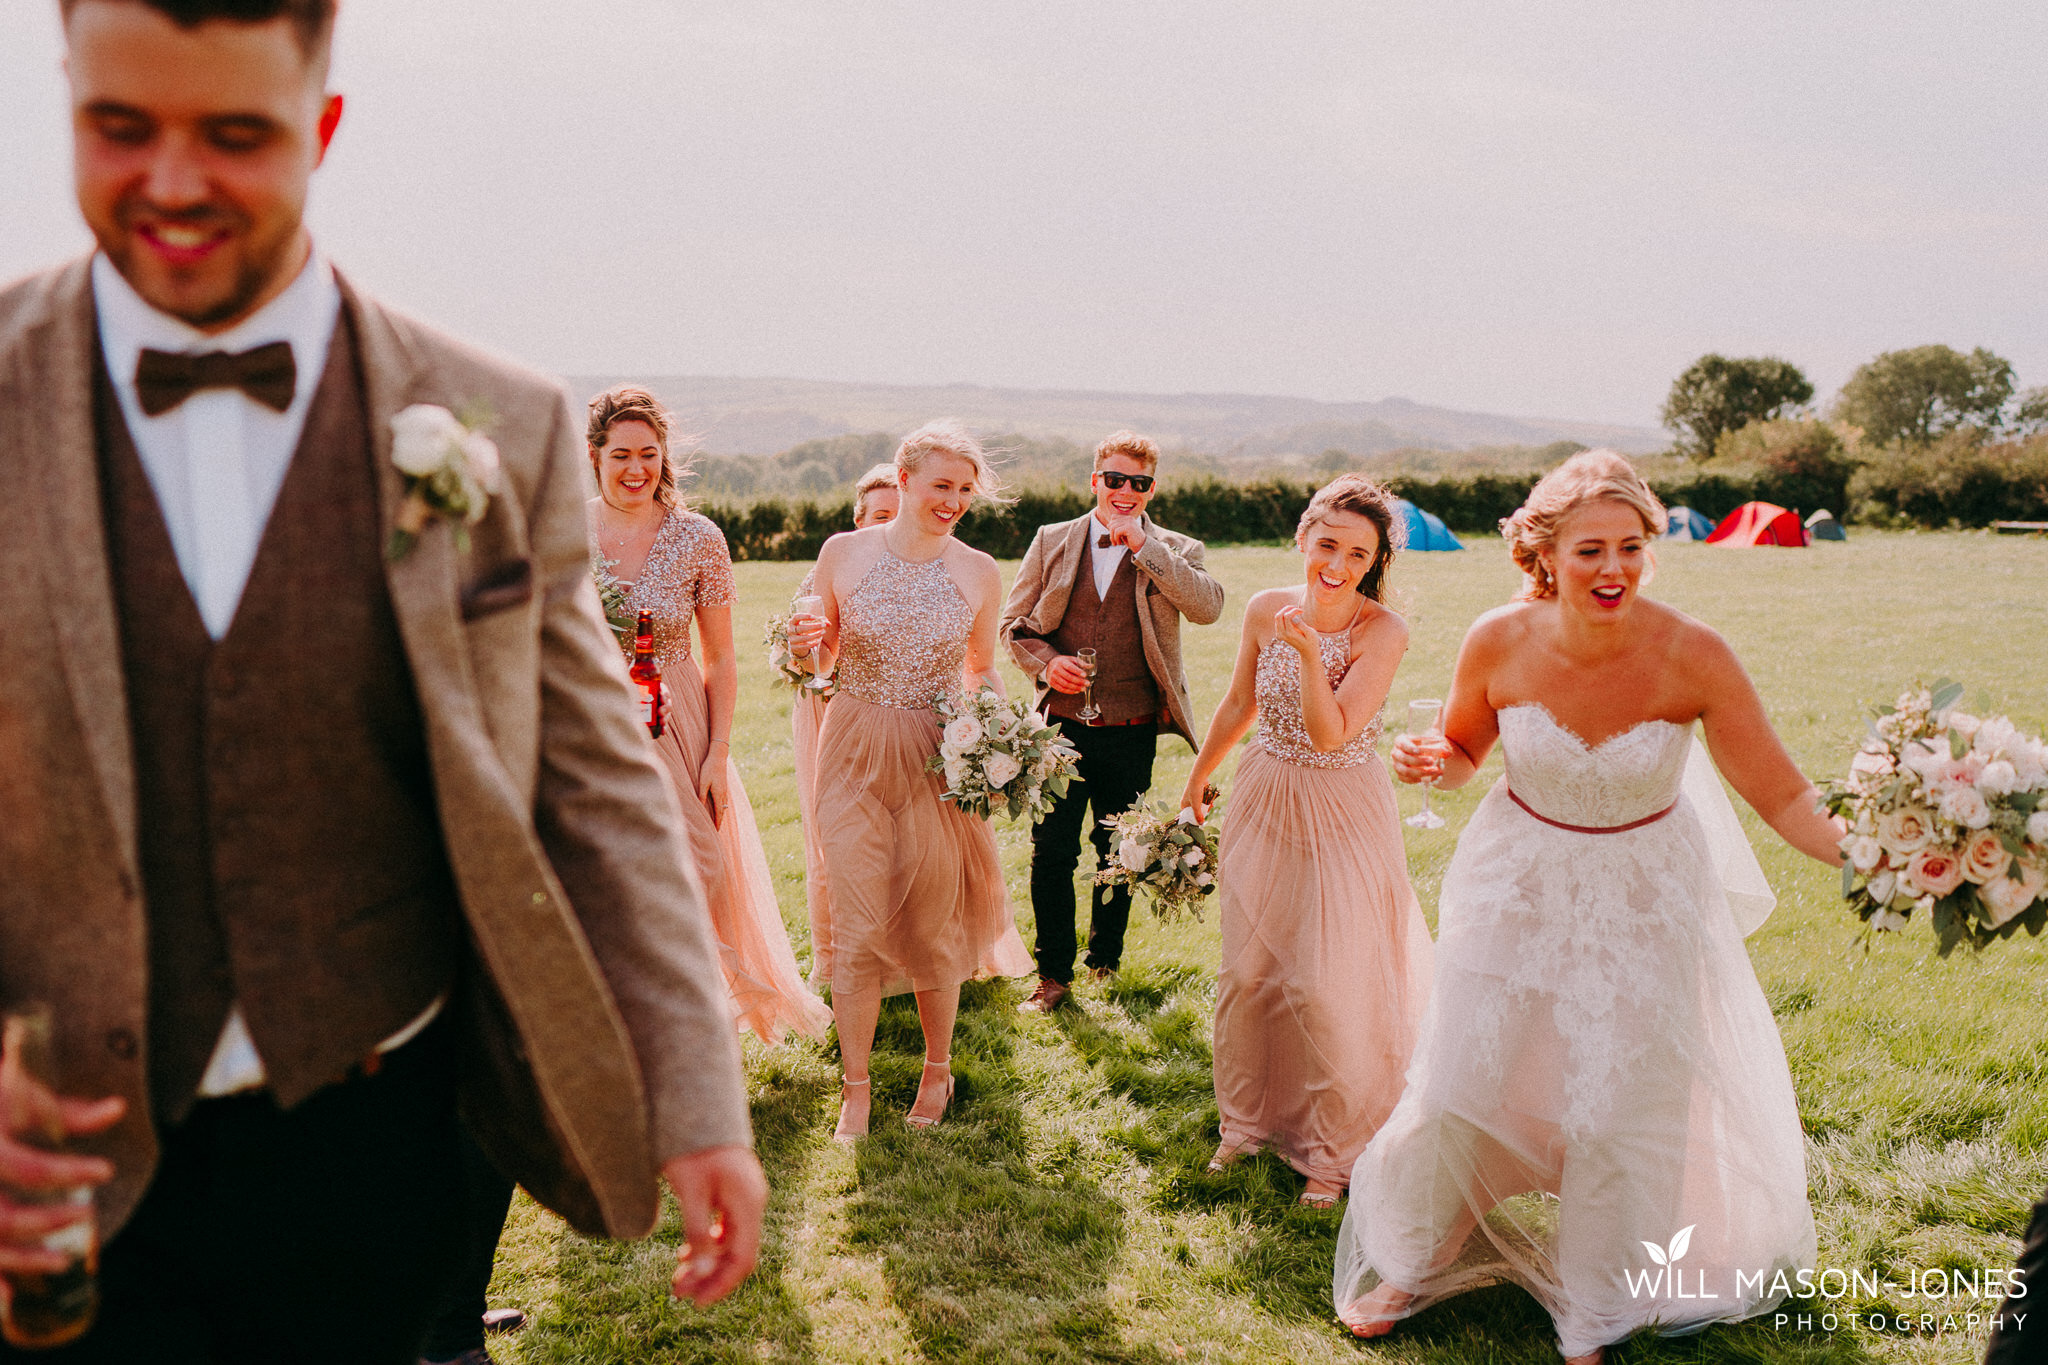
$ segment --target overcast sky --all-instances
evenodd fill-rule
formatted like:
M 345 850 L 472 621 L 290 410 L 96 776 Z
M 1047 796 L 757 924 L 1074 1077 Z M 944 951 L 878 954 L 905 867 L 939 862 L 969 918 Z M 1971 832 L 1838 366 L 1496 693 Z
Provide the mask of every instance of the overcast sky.
M 320 242 L 374 292 L 556 373 L 640 372 L 1414 400 L 1489 411 L 1651 424 L 1672 377 L 1702 351 L 1779 354 L 1804 367 L 1825 395 L 1874 352 L 1935 341 L 1998 350 L 2029 384 L 2048 384 L 2048 138 L 2037 62 L 2048 49 L 2048 8 L 2036 0 L 1513 3 L 1508 0 L 952 0 L 948 3 L 804 0 L 343 0 L 335 79 L 349 106 L 310 214 Z M 66 258 L 87 242 L 70 197 L 66 105 L 55 0 L 7 0 L 0 63 L 0 279 Z

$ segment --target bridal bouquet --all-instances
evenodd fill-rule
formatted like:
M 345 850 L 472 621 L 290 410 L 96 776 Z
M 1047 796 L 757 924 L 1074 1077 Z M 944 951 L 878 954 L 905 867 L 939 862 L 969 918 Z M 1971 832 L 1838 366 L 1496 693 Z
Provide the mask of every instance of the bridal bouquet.
M 798 659 L 790 649 L 789 630 L 792 612 L 768 617 L 765 623 L 763 640 L 767 648 L 767 662 L 776 672 L 780 682 L 800 692 L 805 689 L 812 676 L 804 661 Z M 832 694 L 831 679 L 828 675 L 826 687 L 813 690 L 813 695 L 828 699 Z
M 622 648 L 630 654 L 634 646 L 637 629 L 637 614 L 631 606 L 627 587 L 611 573 L 616 562 L 593 556 L 593 575 L 606 621 L 617 637 Z
M 926 762 L 927 770 L 942 773 L 946 786 L 943 796 L 967 814 L 984 819 L 999 811 L 1014 820 L 1028 814 L 1036 824 L 1077 779 L 1078 753 L 1046 719 L 1022 700 L 1012 702 L 985 688 L 961 700 L 942 695 L 933 705 L 944 727 L 940 751 Z
M 1963 685 L 1940 679 L 1932 688 L 1917 687 L 1879 711 L 1845 781 L 1825 783 L 1825 807 L 1847 820 L 1843 894 L 1874 931 L 1901 930 L 1915 910 L 1929 914 L 1943 955 L 1966 939 L 1977 948 L 2024 928 L 2039 935 L 2048 914 L 2048 745 L 2022 733 L 2004 716 L 1980 718 L 1955 709 L 1964 692 Z
M 1093 877 L 1106 901 L 1111 887 L 1122 885 L 1151 892 L 1154 913 L 1162 922 L 1176 919 L 1185 911 L 1200 920 L 1203 900 L 1216 891 L 1219 833 L 1213 824 L 1198 821 L 1192 808 L 1173 814 L 1161 803 L 1146 804 L 1142 800 L 1127 811 L 1101 821 L 1121 835 L 1113 860 L 1105 862 Z M 1213 785 L 1205 793 L 1211 804 L 1217 799 Z

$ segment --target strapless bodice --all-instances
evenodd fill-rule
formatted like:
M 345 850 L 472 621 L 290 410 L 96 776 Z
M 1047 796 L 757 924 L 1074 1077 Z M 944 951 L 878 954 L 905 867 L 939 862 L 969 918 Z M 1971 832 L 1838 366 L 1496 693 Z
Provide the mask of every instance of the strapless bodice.
M 1384 709 L 1347 743 L 1334 751 L 1317 751 L 1310 739 L 1301 708 L 1301 656 L 1294 648 L 1275 638 L 1260 650 L 1255 677 L 1255 693 L 1259 716 L 1259 745 L 1271 756 L 1295 766 L 1322 769 L 1352 768 L 1374 760 L 1384 718 Z M 1333 691 L 1349 670 L 1349 630 L 1325 634 L 1318 631 L 1321 662 Z
M 944 568 L 943 557 L 922 563 L 908 563 L 884 549 L 877 562 L 841 604 L 836 694 L 900 709 L 926 709 L 940 696 L 957 690 L 974 613 Z
M 1508 785 L 1513 794 L 1541 817 L 1567 825 L 1606 830 L 1650 818 L 1672 806 L 1678 797 L 1690 747 L 1690 727 L 1663 720 L 1644 721 L 1591 747 L 1537 703 L 1517 703 L 1497 711 Z

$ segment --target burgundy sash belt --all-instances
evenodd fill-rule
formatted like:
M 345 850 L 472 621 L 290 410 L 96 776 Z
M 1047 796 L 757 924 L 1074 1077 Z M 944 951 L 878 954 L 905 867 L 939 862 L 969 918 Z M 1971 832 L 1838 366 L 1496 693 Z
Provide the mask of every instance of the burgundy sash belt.
M 1575 825 L 1555 820 L 1543 815 L 1532 808 L 1510 788 L 1507 788 L 1509 798 L 1528 815 L 1542 823 L 1565 831 L 1584 834 L 1612 834 L 1630 831 L 1658 822 L 1675 810 L 1676 802 L 1653 814 L 1622 825 L 1607 827 L 1592 827 Z

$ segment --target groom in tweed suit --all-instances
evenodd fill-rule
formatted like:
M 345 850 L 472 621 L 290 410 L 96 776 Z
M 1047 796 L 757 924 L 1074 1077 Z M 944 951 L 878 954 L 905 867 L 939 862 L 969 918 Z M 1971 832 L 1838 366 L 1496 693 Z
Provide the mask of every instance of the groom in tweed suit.
M 64 1090 L 75 1156 L 54 1157 L 0 1133 L 0 1272 L 53 1268 L 41 1241 L 76 1209 L 34 1202 L 66 1187 L 95 1186 L 103 1302 L 96 1328 L 48 1361 L 410 1363 L 463 1237 L 462 1120 L 501 1169 L 587 1233 L 640 1237 L 656 1223 L 659 1172 L 678 1192 L 688 1237 L 674 1289 L 703 1303 L 727 1293 L 753 1266 L 765 1197 L 720 970 L 667 785 L 656 768 L 589 581 L 579 427 L 557 387 L 382 307 L 314 252 L 301 210 L 342 108 L 324 89 L 333 0 L 65 0 L 79 203 L 100 247 L 92 258 L 0 290 L 0 479 L 11 515 L 0 545 L 0 1004 L 49 1003 Z M 403 557 L 385 555 L 406 491 L 392 458 L 394 415 L 415 403 L 486 412 L 502 465 L 495 495 L 465 538 L 430 520 Z

